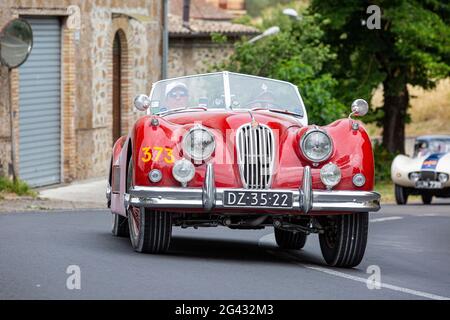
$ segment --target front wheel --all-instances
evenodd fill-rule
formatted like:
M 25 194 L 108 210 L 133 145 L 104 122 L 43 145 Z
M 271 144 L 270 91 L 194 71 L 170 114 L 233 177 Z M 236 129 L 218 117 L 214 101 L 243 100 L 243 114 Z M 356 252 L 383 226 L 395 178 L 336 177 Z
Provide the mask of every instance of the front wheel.
M 357 266 L 363 258 L 367 242 L 368 230 L 368 213 L 353 213 L 328 217 L 326 222 L 324 222 L 324 233 L 319 235 L 320 246 L 324 259 L 329 266 L 350 268 Z
M 162 253 L 168 250 L 170 244 L 172 232 L 172 221 L 170 213 L 152 210 L 141 207 L 135 207 L 130 205 L 127 209 L 130 239 L 134 250 L 138 252 L 149 253 Z M 127 177 L 127 193 L 132 184 L 133 170 L 132 159 L 129 165 Z
M 139 208 L 133 207 L 132 217 L 129 218 L 130 237 L 133 248 L 138 252 L 147 253 L 163 253 L 167 251 L 171 242 L 172 227 L 171 214 L 166 212 L 156 211 L 143 208 Z
M 428 194 L 422 194 L 421 196 L 423 204 L 427 205 L 431 204 L 433 196 Z
M 395 193 L 396 203 L 399 205 L 404 205 L 407 203 L 408 197 L 407 189 L 401 186 L 397 185 L 395 185 Z
M 278 246 L 283 249 L 291 249 L 298 250 L 303 248 L 305 244 L 307 239 L 307 235 L 305 233 L 286 230 L 275 228 L 275 238 Z

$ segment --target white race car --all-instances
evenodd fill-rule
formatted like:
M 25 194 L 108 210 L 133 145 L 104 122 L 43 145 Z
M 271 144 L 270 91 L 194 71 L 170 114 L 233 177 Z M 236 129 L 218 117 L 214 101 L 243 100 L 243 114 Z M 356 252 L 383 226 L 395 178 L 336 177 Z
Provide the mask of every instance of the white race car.
M 414 149 L 414 154 L 412 158 L 404 155 L 398 155 L 394 160 L 391 167 L 391 177 L 395 185 L 395 195 L 397 204 L 401 205 L 406 204 L 409 195 L 421 195 L 424 204 L 430 204 L 433 197 L 450 197 L 450 135 L 431 135 L 429 136 L 421 136 L 416 138 Z

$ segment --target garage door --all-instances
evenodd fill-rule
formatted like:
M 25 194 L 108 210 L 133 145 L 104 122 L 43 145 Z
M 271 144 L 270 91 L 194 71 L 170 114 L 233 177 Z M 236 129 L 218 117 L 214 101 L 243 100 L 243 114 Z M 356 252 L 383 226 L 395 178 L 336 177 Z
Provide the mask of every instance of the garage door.
M 32 52 L 28 59 L 19 69 L 19 177 L 32 186 L 42 186 L 60 182 L 61 174 L 61 92 L 61 29 L 59 20 L 55 18 L 26 18 L 33 30 L 34 42 Z

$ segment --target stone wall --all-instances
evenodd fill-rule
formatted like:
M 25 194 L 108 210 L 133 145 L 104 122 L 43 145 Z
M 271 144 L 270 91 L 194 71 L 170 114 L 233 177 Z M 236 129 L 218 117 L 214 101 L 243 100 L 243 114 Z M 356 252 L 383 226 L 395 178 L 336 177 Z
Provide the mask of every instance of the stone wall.
M 149 93 L 152 82 L 159 80 L 161 75 L 161 32 L 162 2 L 158 0 L 96 0 L 92 1 L 74 0 L 2 0 L 0 4 L 0 29 L 12 18 L 26 15 L 59 16 L 62 24 L 62 92 L 63 160 L 63 181 L 68 181 L 106 175 L 112 146 L 112 42 L 117 31 L 120 35 L 122 54 L 122 71 L 121 120 L 122 134 L 127 134 L 132 124 L 142 114 L 132 109 L 132 101 L 135 93 Z M 0 175 L 9 175 L 11 140 L 9 115 L 11 103 L 14 115 L 13 124 L 16 133 L 15 144 L 18 151 L 18 86 L 20 80 L 16 69 L 9 77 L 7 68 L 0 66 Z M 79 29 L 74 29 L 67 24 L 71 16 L 67 10 L 70 5 L 77 5 L 80 10 L 81 23 Z M 7 91 L 9 80 L 12 86 L 13 95 Z M 17 165 L 19 154 L 14 161 Z
M 173 77 L 203 73 L 210 71 L 212 65 L 222 62 L 228 58 L 233 53 L 233 47 L 232 43 L 220 44 L 213 43 L 208 39 L 203 40 L 198 38 L 172 39 L 172 37 L 169 42 L 168 73 L 168 77 Z

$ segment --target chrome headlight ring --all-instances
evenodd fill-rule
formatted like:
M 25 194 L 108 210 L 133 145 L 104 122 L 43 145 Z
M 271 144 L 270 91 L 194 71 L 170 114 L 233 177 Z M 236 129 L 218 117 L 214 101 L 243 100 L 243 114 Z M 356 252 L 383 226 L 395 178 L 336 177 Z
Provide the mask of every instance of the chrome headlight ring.
M 322 162 L 328 160 L 332 154 L 333 150 L 333 143 L 331 138 L 328 133 L 321 129 L 315 128 L 307 131 L 302 137 L 300 141 L 300 149 L 304 157 L 311 162 L 316 163 Z M 325 138 L 323 141 L 328 141 L 321 147 L 324 147 L 323 153 L 321 156 L 313 157 L 312 154 L 313 152 L 307 150 L 307 144 L 314 135 L 317 137 Z M 318 143 L 316 143 L 316 147 L 319 147 Z
M 211 131 L 204 127 L 199 125 L 197 125 L 190 129 L 184 136 L 182 140 L 182 149 L 187 158 L 196 161 L 204 161 L 210 158 L 215 150 L 216 147 L 215 138 Z M 198 138 L 199 131 L 200 133 L 200 138 Z M 198 135 L 196 137 L 193 135 Z

